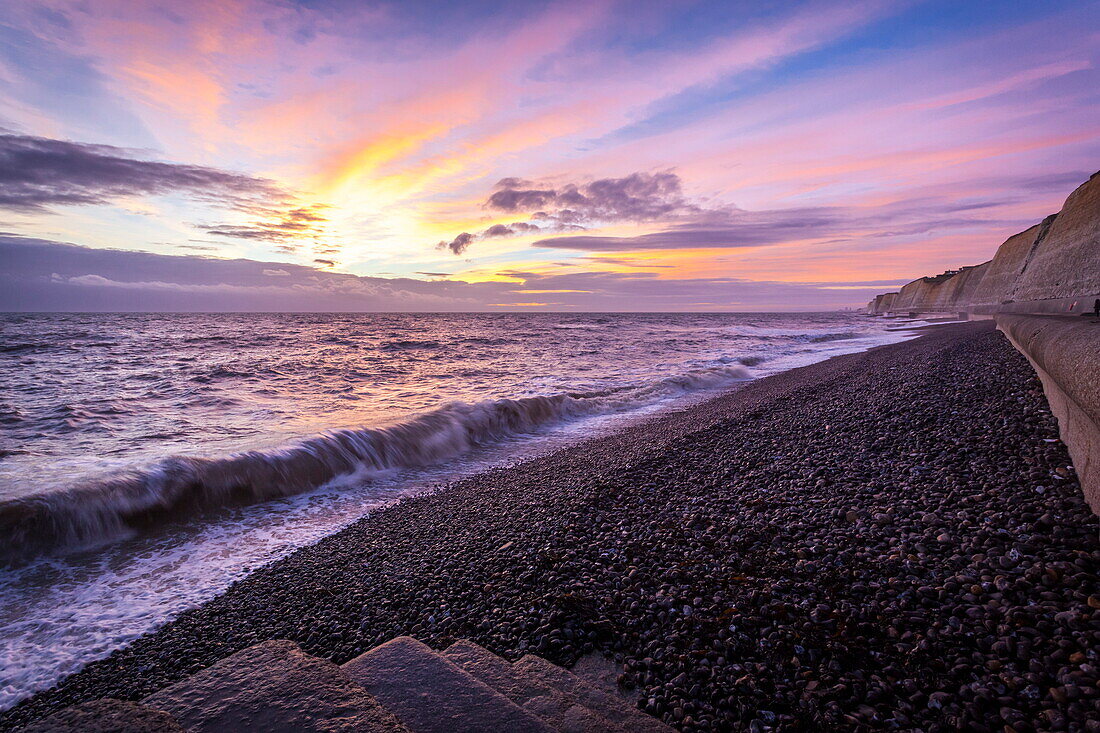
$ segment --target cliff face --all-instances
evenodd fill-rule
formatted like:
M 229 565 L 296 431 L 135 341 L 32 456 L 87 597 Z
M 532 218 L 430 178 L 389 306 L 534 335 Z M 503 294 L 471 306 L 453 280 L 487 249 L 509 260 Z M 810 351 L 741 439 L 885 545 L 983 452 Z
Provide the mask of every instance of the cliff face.
M 978 288 L 985 280 L 991 262 L 986 262 L 979 265 L 964 267 L 955 277 L 951 278 L 949 286 L 945 291 L 941 300 L 936 304 L 940 310 L 947 311 L 954 309 L 957 304 L 973 302 Z
M 950 300 L 949 294 L 956 289 L 956 278 L 961 272 L 950 271 L 933 277 L 925 277 L 905 285 L 894 298 L 892 305 L 893 310 L 901 312 L 936 312 Z
M 1016 281 L 1012 301 L 1020 302 L 1066 298 L 1100 293 L 1100 171 L 1087 182 L 1072 193 L 1044 236 L 1037 242 L 1025 267 Z
M 892 310 L 899 311 L 906 311 L 920 299 L 921 295 L 927 287 L 923 277 L 919 280 L 913 281 L 903 286 L 895 296 Z
M 964 313 L 972 316 L 987 317 L 1002 312 L 1033 313 L 1064 313 L 1091 309 L 1093 300 L 1100 297 L 1100 175 L 1099 171 L 1069 196 L 1060 212 L 1006 240 L 989 262 L 912 281 L 895 293 L 881 294 L 868 304 L 868 313 Z
M 981 308 L 985 312 L 994 312 L 1004 302 L 1010 300 L 1017 279 L 1022 271 L 1029 253 L 1039 234 L 1042 225 L 1036 224 L 1028 229 L 1011 237 L 1002 244 L 989 264 L 985 276 L 975 291 L 970 305 L 975 308 Z

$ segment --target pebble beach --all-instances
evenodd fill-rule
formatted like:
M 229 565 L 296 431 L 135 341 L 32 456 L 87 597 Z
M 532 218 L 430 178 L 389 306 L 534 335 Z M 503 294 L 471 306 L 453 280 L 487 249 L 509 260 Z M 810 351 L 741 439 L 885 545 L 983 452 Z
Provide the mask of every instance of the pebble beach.
M 1100 539 L 1039 384 L 1026 361 L 988 321 L 936 326 L 917 339 L 831 359 L 752 382 L 703 403 L 524 463 L 484 473 L 392 505 L 235 583 L 224 594 L 0 715 L 0 728 L 13 729 L 72 703 L 104 697 L 139 699 L 238 650 L 267 639 L 291 639 L 308 652 L 341 663 L 395 636 L 410 635 L 436 648 L 467 638 L 511 660 L 531 651 L 566 667 L 584 654 L 603 653 L 622 666 L 621 684 L 646 712 L 683 731 L 872 729 L 938 731 L 1100 731 Z

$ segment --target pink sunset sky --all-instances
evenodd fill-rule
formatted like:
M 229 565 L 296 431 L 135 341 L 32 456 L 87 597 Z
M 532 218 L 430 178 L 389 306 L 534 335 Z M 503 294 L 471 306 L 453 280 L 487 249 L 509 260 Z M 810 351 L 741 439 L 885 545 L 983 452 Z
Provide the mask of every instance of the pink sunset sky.
M 0 307 L 15 310 L 806 310 L 855 306 L 914 277 L 987 260 L 1004 239 L 1050 213 L 1100 165 L 1100 12 L 1095 2 L 558 2 L 390 3 L 229 0 L 181 2 L 5 2 L 0 11 L 0 255 L 6 265 Z

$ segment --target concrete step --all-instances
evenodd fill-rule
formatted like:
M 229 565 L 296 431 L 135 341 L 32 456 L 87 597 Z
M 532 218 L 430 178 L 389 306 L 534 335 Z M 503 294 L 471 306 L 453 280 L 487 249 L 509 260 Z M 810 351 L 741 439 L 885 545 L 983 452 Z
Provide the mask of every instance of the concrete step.
M 454 643 L 443 652 L 443 656 L 473 676 L 522 707 L 542 718 L 552 729 L 566 733 L 627 733 L 628 729 L 606 719 L 597 710 L 592 710 L 552 685 L 546 683 L 537 676 L 517 668 L 506 660 L 470 641 L 463 640 Z
M 343 669 L 351 679 L 361 685 L 414 733 L 497 733 L 514 732 L 549 733 L 553 729 L 538 716 L 524 709 L 425 645 L 409 637 L 399 637 L 375 648 L 344 664 Z
M 407 733 L 408 729 L 373 697 L 334 663 L 306 654 L 291 641 L 268 641 L 235 653 L 212 666 L 144 699 L 144 705 L 168 712 L 184 729 L 193 733 L 217 733 L 254 730 L 264 733 L 295 733 L 305 731 L 363 731 L 369 733 L 397 731 Z
M 616 724 L 633 731 L 650 731 L 654 733 L 667 733 L 673 729 L 643 712 L 615 693 L 595 687 L 568 671 L 540 657 L 533 655 L 526 655 L 513 664 L 516 668 L 540 679 L 546 684 L 551 685 L 590 709 L 599 711 L 601 716 Z
M 618 681 L 623 671 L 622 665 L 616 663 L 611 659 L 597 652 L 592 652 L 579 658 L 568 670 L 583 681 L 594 687 L 608 691 L 625 700 L 633 707 L 639 698 L 639 694 L 625 690 L 619 686 Z
M 291 641 L 268 641 L 241 651 L 136 703 L 107 699 L 72 706 L 30 726 L 27 733 L 75 733 L 117 731 L 125 733 L 216 733 L 254 730 L 266 733 L 361 731 L 367 733 L 552 733 L 619 733 L 672 730 L 640 711 L 612 688 L 617 668 L 607 660 L 589 660 L 594 683 L 530 654 L 514 664 L 469 641 L 458 641 L 442 654 L 409 637 L 400 637 L 367 652 L 341 666 L 307 654 Z

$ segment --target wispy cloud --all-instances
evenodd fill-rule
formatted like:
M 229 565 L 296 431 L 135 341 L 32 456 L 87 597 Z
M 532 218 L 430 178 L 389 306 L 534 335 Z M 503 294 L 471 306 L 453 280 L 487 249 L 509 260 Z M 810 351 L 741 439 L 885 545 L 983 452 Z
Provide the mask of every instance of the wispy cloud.
M 623 178 L 595 180 L 584 184 L 568 183 L 558 187 L 541 187 L 533 182 L 509 177 L 499 182 L 485 203 L 487 209 L 530 215 L 530 221 L 494 226 L 475 234 L 464 232 L 450 242 L 440 242 L 439 247 L 461 255 L 476 241 L 496 237 L 579 230 L 623 222 L 657 225 L 656 231 L 627 236 L 573 233 L 532 240 L 532 247 L 614 253 L 654 250 L 755 248 L 771 245 L 814 242 L 829 243 L 875 237 L 882 239 L 920 235 L 939 230 L 994 225 L 1014 226 L 1021 221 L 989 218 L 984 213 L 998 205 L 990 201 L 949 200 L 934 195 L 900 200 L 874 206 L 812 206 L 754 211 L 744 210 L 732 205 L 707 206 L 686 199 L 679 175 L 667 173 L 635 173 Z M 623 261 L 605 257 L 604 262 Z
M 283 211 L 269 208 L 268 213 L 271 218 L 238 225 L 229 225 L 225 224 L 201 227 L 209 234 L 222 237 L 257 240 L 284 245 L 292 241 L 321 235 L 328 220 L 323 212 L 330 207 L 323 204 L 314 204 L 294 207 Z
M 753 281 L 741 278 L 663 278 L 650 273 L 593 272 L 580 269 L 557 275 L 508 270 L 508 281 L 467 282 L 440 272 L 421 272 L 430 279 L 372 277 L 327 271 L 325 261 L 317 267 L 251 260 L 96 249 L 40 239 L 0 236 L 0 256 L 6 267 L 0 271 L 0 310 L 24 311 L 115 310 L 142 311 L 175 310 L 235 311 L 244 310 L 310 311 L 479 311 L 506 308 L 552 308 L 601 311 L 631 310 L 644 311 L 693 310 L 704 300 L 717 308 L 751 310 L 786 308 L 820 309 L 843 305 L 853 298 L 867 299 L 882 290 L 882 283 L 785 283 Z
M 182 193 L 207 202 L 244 210 L 254 210 L 286 196 L 273 181 L 261 178 L 202 166 L 163 162 L 138 158 L 133 152 L 111 146 L 82 143 L 16 134 L 0 134 L 0 207 L 25 211 L 43 211 L 51 207 L 66 205 L 105 205 L 124 197 Z

